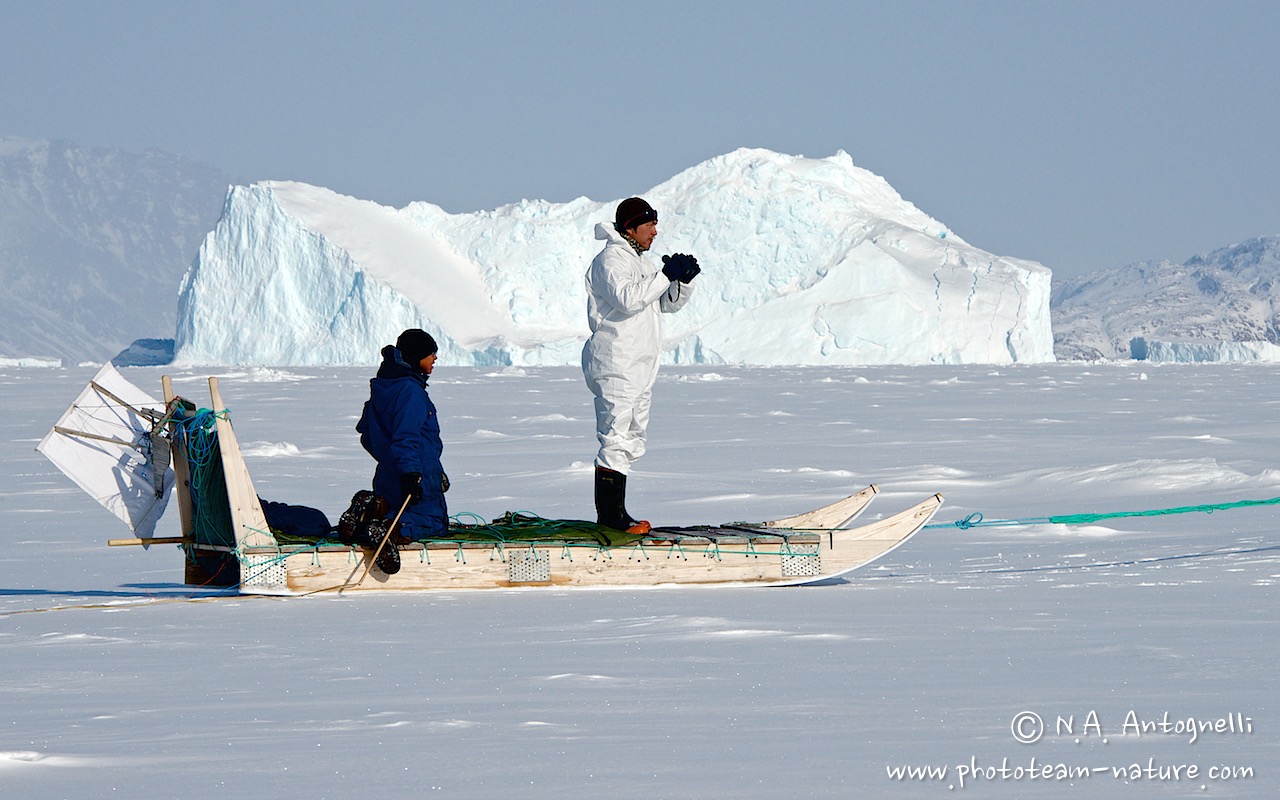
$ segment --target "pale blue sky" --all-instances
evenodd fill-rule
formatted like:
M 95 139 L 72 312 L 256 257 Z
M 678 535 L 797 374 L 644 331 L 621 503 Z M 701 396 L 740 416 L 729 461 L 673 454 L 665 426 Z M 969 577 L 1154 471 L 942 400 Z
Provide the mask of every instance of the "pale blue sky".
M 642 191 L 705 159 L 746 145 L 819 158 L 843 150 L 968 241 L 997 254 L 1041 260 L 1061 277 L 1160 257 L 1177 260 L 1280 228 L 1280 2 L 708 2 L 201 2 L 0 2 L 0 135 L 66 139 L 88 146 L 155 147 L 210 163 L 242 179 L 297 179 L 394 206 L 425 199 L 454 212 L 492 208 L 524 198 L 613 200 Z

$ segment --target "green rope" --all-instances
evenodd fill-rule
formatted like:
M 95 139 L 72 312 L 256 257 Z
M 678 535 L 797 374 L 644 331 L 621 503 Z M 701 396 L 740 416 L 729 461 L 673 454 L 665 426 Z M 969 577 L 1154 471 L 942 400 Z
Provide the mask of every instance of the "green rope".
M 587 521 L 547 519 L 526 511 L 508 512 L 492 522 L 484 522 L 481 516 L 467 512 L 456 515 L 451 519 L 450 535 L 443 540 L 490 541 L 503 543 L 539 541 L 583 541 L 595 546 L 623 546 L 632 544 L 642 539 L 644 535 L 626 533 Z M 463 519 L 476 519 L 480 522 L 462 522 Z
M 193 541 L 200 544 L 234 547 L 236 543 L 225 481 L 223 477 L 221 453 L 216 430 L 216 421 L 229 415 L 228 411 L 215 412 L 208 409 L 200 409 L 191 417 L 177 421 L 176 438 L 181 444 L 189 465 L 189 490 L 191 498 Z
M 1274 505 L 1280 504 L 1280 497 L 1263 500 L 1246 500 L 1227 503 L 1199 505 L 1137 511 L 1127 511 L 1103 513 L 1088 513 L 987 521 L 979 511 L 951 523 L 926 524 L 925 528 L 960 528 L 1018 526 L 1033 524 L 1060 524 L 1065 525 L 1086 524 L 1108 519 L 1130 517 L 1147 517 L 1173 515 L 1197 512 L 1210 513 L 1220 510 L 1227 510 L 1246 507 Z
M 690 540 L 710 540 L 708 555 L 720 559 L 720 539 L 726 536 L 745 540 L 744 557 L 757 557 L 764 555 L 793 556 L 812 556 L 817 554 L 796 552 L 791 546 L 789 533 L 777 530 L 754 530 L 746 526 L 702 527 L 675 529 L 659 529 L 647 534 L 627 533 L 586 521 L 543 518 L 526 511 L 508 512 L 492 522 L 460 523 L 459 517 L 481 519 L 478 515 L 466 513 L 452 517 L 449 535 L 418 540 L 420 544 L 449 545 L 454 547 L 454 559 L 465 564 L 465 545 L 486 544 L 495 549 L 489 559 L 502 558 L 505 550 L 515 546 L 553 544 L 562 547 L 562 555 L 571 558 L 571 549 L 589 549 L 593 555 L 610 555 L 610 551 L 626 549 L 646 557 L 649 551 L 671 553 L 680 558 L 687 558 L 683 544 Z M 320 547 L 337 545 L 352 547 L 330 538 L 320 539 L 272 531 L 279 544 L 298 551 L 299 547 L 317 552 Z M 644 539 L 660 539 L 658 544 L 645 544 Z M 776 548 L 761 543 L 778 541 Z M 424 548 L 422 557 L 424 562 L 429 559 Z

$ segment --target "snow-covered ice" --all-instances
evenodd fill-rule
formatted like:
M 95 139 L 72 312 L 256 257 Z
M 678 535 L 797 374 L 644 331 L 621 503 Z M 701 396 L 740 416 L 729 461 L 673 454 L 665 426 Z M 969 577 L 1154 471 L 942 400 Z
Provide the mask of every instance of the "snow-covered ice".
M 0 695 L 8 714 L 0 735 L 0 792 L 6 797 L 457 797 L 461 798 L 1270 797 L 1277 793 L 1277 587 L 1280 583 L 1280 506 L 1097 521 L 1084 526 L 930 527 L 881 561 L 834 585 L 799 589 L 526 590 L 291 598 L 223 597 L 182 586 L 179 550 L 105 547 L 127 530 L 32 449 L 96 369 L 0 369 L 3 556 L 0 572 Z M 650 449 L 632 480 L 631 510 L 664 523 L 760 519 L 808 509 L 874 481 L 883 489 L 864 520 L 895 512 L 934 490 L 947 496 L 936 526 L 980 512 L 988 521 L 1220 503 L 1280 496 L 1280 373 L 1263 365 L 1112 364 L 815 368 L 664 367 L 657 386 Z M 451 510 L 493 516 L 518 508 L 558 517 L 590 514 L 591 399 L 576 368 L 439 368 L 431 383 L 445 438 Z M 268 499 L 318 506 L 334 518 L 372 473 L 353 431 L 371 371 L 362 367 L 218 371 L 259 494 Z M 176 372 L 177 391 L 207 404 L 204 373 Z M 1176 732 L 1178 725 L 1248 720 L 1249 732 Z M 1068 779 L 1029 775 L 1030 764 L 1100 770 Z M 125 368 L 124 377 L 157 393 L 160 368 Z M 941 779 L 895 779 L 890 770 L 908 766 L 947 769 Z M 1253 771 L 1246 777 L 1209 776 L 1222 767 Z M 172 510 L 156 535 L 177 534 Z M 1127 723 L 1172 726 L 1138 734 Z M 1047 727 L 1033 744 L 1034 717 Z
M 693 253 L 703 267 L 693 299 L 682 312 L 665 318 L 666 361 L 678 363 L 812 365 L 1045 362 L 1054 360 L 1049 314 L 1050 271 L 1036 262 L 991 254 L 969 243 L 901 197 L 883 178 L 856 166 L 848 154 L 812 159 L 742 148 L 690 168 L 644 193 L 659 211 L 659 235 L 650 258 L 676 252 Z M 205 240 L 181 287 L 175 345 L 177 362 L 192 364 L 375 364 L 381 346 L 405 328 L 422 327 L 437 337 L 443 364 L 574 365 L 587 335 L 583 273 L 601 245 L 592 234 L 595 224 L 612 219 L 617 201 L 521 202 L 485 212 L 452 215 L 425 201 L 396 209 L 293 181 L 232 187 L 221 219 Z
M 1280 346 L 1267 341 L 1227 341 L 1209 340 L 1168 342 L 1136 337 L 1130 341 L 1130 354 L 1134 359 L 1157 362 L 1197 363 L 1204 362 L 1280 362 Z

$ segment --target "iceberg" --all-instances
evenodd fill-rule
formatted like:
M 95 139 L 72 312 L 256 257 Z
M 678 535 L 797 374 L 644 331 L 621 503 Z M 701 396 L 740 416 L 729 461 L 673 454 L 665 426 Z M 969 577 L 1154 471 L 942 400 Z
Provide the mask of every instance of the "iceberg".
M 642 194 L 659 210 L 659 234 L 650 258 L 673 252 L 692 253 L 703 267 L 695 296 L 683 312 L 664 318 L 666 363 L 785 365 L 939 364 L 1041 362 L 1054 360 L 1049 314 L 1050 270 L 1036 262 L 994 255 L 973 246 L 905 200 L 882 178 L 856 166 L 847 153 L 814 159 L 743 148 L 691 168 Z M 591 233 L 596 222 L 611 219 L 617 201 L 597 202 L 582 197 L 564 204 L 526 200 L 490 211 L 453 215 L 426 201 L 395 209 L 301 183 L 272 181 L 230 188 L 220 220 L 204 241 L 180 288 L 174 360 L 180 363 L 289 366 L 377 364 L 380 349 L 405 328 L 422 327 L 439 341 L 442 363 L 459 365 L 576 365 L 587 334 L 583 273 L 600 246 Z

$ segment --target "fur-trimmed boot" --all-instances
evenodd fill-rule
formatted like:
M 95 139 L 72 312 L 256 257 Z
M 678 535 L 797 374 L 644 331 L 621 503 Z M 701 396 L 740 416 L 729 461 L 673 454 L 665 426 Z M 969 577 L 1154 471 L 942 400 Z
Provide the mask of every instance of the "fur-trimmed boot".
M 366 529 L 371 522 L 386 515 L 389 506 L 384 498 L 367 490 L 361 490 L 354 494 L 350 507 L 340 516 L 338 525 L 336 526 L 340 541 L 346 544 L 367 544 L 369 537 Z
M 340 540 L 345 544 L 358 546 L 375 551 L 386 538 L 386 542 L 376 560 L 376 565 L 386 575 L 396 574 L 400 569 L 401 564 L 397 545 L 409 541 L 399 534 L 399 525 L 388 537 L 387 533 L 392 521 L 384 517 L 389 508 L 385 498 L 363 489 L 353 496 L 351 506 L 341 515 L 337 530 Z
M 634 519 L 625 510 L 625 500 L 627 476 L 622 473 L 596 465 L 595 470 L 595 502 L 598 524 L 635 534 L 648 533 L 652 527 L 648 521 Z
M 389 576 L 398 573 L 401 567 L 401 560 L 394 532 L 388 537 L 387 532 L 392 521 L 385 519 L 377 519 L 368 525 L 367 530 L 370 543 L 368 548 L 378 553 L 374 564 L 384 573 Z M 380 545 L 382 550 L 377 551 Z

